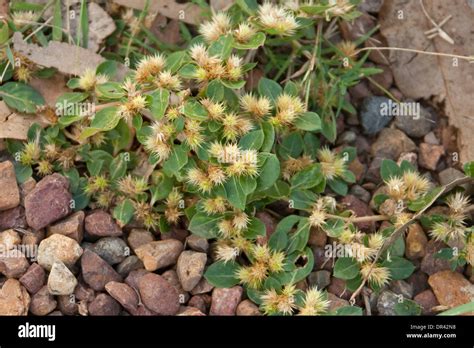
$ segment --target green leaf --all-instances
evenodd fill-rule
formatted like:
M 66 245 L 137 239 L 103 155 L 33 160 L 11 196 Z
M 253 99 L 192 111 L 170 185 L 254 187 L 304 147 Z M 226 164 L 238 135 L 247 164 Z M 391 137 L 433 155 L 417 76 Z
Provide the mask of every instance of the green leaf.
M 204 238 L 209 239 L 217 237 L 217 233 L 216 229 L 217 223 L 223 219 L 223 217 L 219 215 L 220 216 L 210 216 L 205 213 L 197 212 L 192 218 L 189 224 L 188 228 L 192 233 Z
M 261 125 L 264 135 L 264 140 L 260 150 L 263 152 L 269 152 L 272 150 L 275 140 L 275 130 L 273 125 L 269 122 L 262 122 Z
M 270 79 L 266 78 L 261 78 L 258 84 L 258 91 L 261 96 L 265 96 L 267 97 L 275 104 L 278 97 L 282 92 L 283 90 L 281 86 L 276 82 Z
M 306 261 L 303 267 L 297 267 L 292 277 L 292 282 L 298 282 L 306 278 L 312 271 L 314 267 L 314 255 L 312 251 L 309 247 L 305 247 L 303 251 L 302 257 L 304 261 Z
M 114 76 L 115 76 L 117 69 L 117 62 L 112 60 L 106 60 L 98 65 L 96 69 L 96 74 L 101 74 L 109 77 L 110 78 Z
M 118 112 L 118 107 L 112 106 L 111 107 L 107 107 L 97 112 L 94 117 L 91 123 L 90 127 L 84 129 L 80 137 L 81 140 L 84 140 L 91 136 L 100 132 L 110 131 L 115 128 L 118 124 L 121 118 L 120 114 Z
M 260 220 L 258 218 L 252 217 L 247 228 L 243 233 L 244 237 L 248 239 L 255 239 L 259 236 L 265 236 L 266 234 L 266 228 L 264 223 Z
M 152 114 L 152 115 L 156 120 L 160 120 L 164 115 L 169 104 L 169 101 L 170 93 L 168 90 L 164 89 L 159 89 L 150 94 L 151 100 L 150 110 Z
M 354 258 L 346 257 L 342 257 L 337 260 L 334 267 L 334 276 L 337 278 L 347 280 L 355 278 L 359 274 L 360 270 L 360 266 Z
M 206 96 L 210 98 L 215 101 L 222 101 L 224 98 L 224 87 L 220 80 L 212 80 L 208 85 L 206 91 Z
M 422 311 L 422 309 L 420 305 L 414 301 L 408 299 L 404 299 L 403 302 L 400 302 L 396 304 L 395 303 L 394 310 L 397 315 L 403 315 L 407 316 L 420 315 Z
M 189 57 L 186 52 L 187 51 L 178 51 L 173 53 L 172 53 L 167 57 L 166 62 L 166 69 L 170 71 L 173 74 L 177 73 L 184 64 L 189 61 Z
M 114 181 L 122 178 L 125 176 L 127 169 L 127 158 L 128 154 L 124 153 L 122 153 L 111 161 L 109 169 L 110 179 Z
M 309 189 L 319 184 L 323 178 L 321 171 L 321 167 L 319 163 L 308 166 L 308 167 L 303 170 L 297 173 L 292 177 L 290 181 L 293 189 Z
M 239 143 L 239 147 L 240 147 L 245 150 L 253 149 L 258 151 L 261 147 L 263 143 L 264 139 L 264 135 L 263 130 L 259 129 L 259 130 L 252 131 L 246 134 L 240 139 Z
M 38 106 L 46 104 L 41 94 L 31 87 L 23 83 L 15 82 L 8 82 L 0 87 L 0 95 L 8 106 L 18 111 L 26 113 L 35 113 Z
M 474 161 L 473 161 L 466 163 L 464 166 L 464 171 L 466 175 L 474 178 Z
M 193 100 L 188 100 L 184 105 L 183 112 L 185 116 L 195 120 L 202 121 L 203 121 L 207 120 L 208 116 L 207 110 L 199 103 Z
M 290 193 L 290 186 L 285 182 L 281 180 L 277 180 L 273 185 L 264 192 L 269 198 L 278 199 L 282 199 L 287 197 Z
M 303 138 L 299 132 L 295 132 L 290 134 L 283 139 L 281 144 L 278 149 L 280 156 L 285 158 L 290 157 L 296 158 L 300 156 L 303 150 L 304 144 Z
M 183 168 L 188 162 L 188 147 L 184 144 L 179 145 L 174 145 L 171 153 L 169 158 L 163 163 L 163 168 L 164 172 L 170 176 L 174 175 L 175 176 L 181 168 Z
M 311 191 L 307 190 L 292 190 L 291 194 L 290 195 L 290 199 L 292 204 L 291 207 L 295 209 L 303 210 L 310 209 L 314 204 L 317 198 L 317 194 Z
M 55 0 L 54 7 L 53 19 L 52 38 L 53 41 L 62 41 L 62 20 L 61 5 L 61 1 L 59 0 Z
M 260 174 L 257 179 L 257 187 L 259 191 L 265 190 L 273 186 L 279 177 L 280 175 L 280 163 L 276 155 L 267 153 L 261 153 L 260 156 L 264 157 L 264 160 L 260 170 Z
M 363 315 L 363 311 L 361 307 L 355 306 L 344 306 L 338 308 L 334 311 L 334 315 L 347 316 L 361 316 Z
M 236 277 L 236 273 L 239 267 L 235 262 L 229 262 L 225 263 L 222 261 L 218 261 L 209 266 L 204 275 L 205 279 L 212 285 L 218 288 L 228 288 L 238 284 L 240 282 Z
M 31 167 L 32 166 L 27 166 L 17 162 L 14 162 L 14 168 L 17 182 L 20 184 L 24 183 L 27 180 L 33 175 L 33 171 Z
M 321 120 L 318 114 L 314 112 L 306 112 L 302 114 L 295 120 L 294 125 L 296 126 L 295 127 L 301 130 L 308 131 L 317 131 L 321 130 Z
M 222 59 L 225 60 L 229 57 L 232 51 L 234 40 L 232 36 L 233 35 L 224 35 L 226 36 L 221 36 L 209 46 L 208 51 L 210 56 L 217 56 Z
M 286 231 L 282 230 L 276 230 L 271 236 L 268 243 L 270 248 L 275 251 L 279 251 L 285 249 L 288 243 L 288 235 Z
M 259 47 L 264 45 L 266 39 L 266 35 L 262 32 L 259 32 L 251 38 L 245 43 L 241 43 L 236 41 L 233 46 L 237 49 L 255 49 Z
M 308 241 L 309 237 L 310 230 L 310 226 L 307 218 L 301 217 L 296 230 L 289 235 L 289 243 L 286 251 L 289 254 L 295 251 L 302 251 L 305 247 Z
M 255 190 L 257 184 L 255 178 L 240 176 L 242 177 L 237 177 L 233 176 L 224 185 L 228 201 L 237 209 L 244 210 L 246 205 L 247 196 Z
M 474 312 L 474 301 L 467 303 L 455 307 L 443 312 L 438 315 L 440 316 L 454 316 L 461 315 L 467 313 Z
M 336 178 L 332 180 L 328 180 L 327 183 L 332 190 L 336 193 L 342 196 L 343 196 L 347 195 L 348 191 L 348 187 L 347 183 L 342 180 L 338 178 Z
M 412 211 L 416 212 L 421 210 L 427 206 L 441 191 L 443 187 L 435 187 L 426 193 L 426 194 L 414 201 L 408 202 L 407 207 Z
M 381 176 L 384 181 L 388 181 L 390 178 L 394 177 L 398 177 L 402 174 L 400 169 L 396 162 L 392 160 L 388 159 L 384 159 L 382 162 L 381 166 L 380 171 Z
M 408 278 L 412 274 L 416 267 L 409 261 L 403 258 L 399 257 L 393 256 L 390 261 L 388 260 L 383 261 L 382 264 L 383 267 L 387 267 L 389 270 L 391 275 L 391 279 L 396 280 L 400 280 Z
M 87 7 L 87 1 L 85 0 L 81 0 L 81 3 L 79 19 L 79 29 L 77 32 L 78 45 L 83 46 L 81 47 L 87 48 L 88 46 L 89 23 Z
M 82 92 L 68 92 L 59 96 L 56 100 L 56 110 L 60 109 L 66 111 L 69 105 L 72 104 L 78 103 L 84 101 L 89 95 L 88 93 Z M 68 112 L 68 116 L 72 114 Z
M 113 217 L 118 221 L 121 226 L 125 226 L 126 224 L 130 222 L 134 215 L 135 210 L 132 201 L 128 199 L 126 199 L 118 205 L 113 209 Z

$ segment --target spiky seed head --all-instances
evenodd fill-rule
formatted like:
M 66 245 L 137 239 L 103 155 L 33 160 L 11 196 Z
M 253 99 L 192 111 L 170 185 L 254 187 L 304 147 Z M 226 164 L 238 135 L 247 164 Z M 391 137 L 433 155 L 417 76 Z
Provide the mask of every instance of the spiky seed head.
M 274 251 L 271 254 L 270 258 L 268 261 L 268 268 L 271 273 L 276 273 L 280 272 L 284 270 L 285 262 L 285 254 L 281 251 L 278 252 Z
M 224 198 L 220 196 L 219 196 L 215 198 L 205 199 L 203 202 L 203 209 L 205 213 L 210 214 L 224 213 L 226 210 L 226 202 Z
M 294 16 L 288 11 L 282 7 L 273 4 L 269 2 L 265 2 L 262 6 L 261 4 L 258 11 L 258 18 L 260 23 L 264 28 L 274 30 L 278 35 L 285 36 L 289 36 L 293 35 L 296 30 L 299 26 Z
M 160 54 L 157 54 L 153 56 L 146 56 L 141 59 L 137 66 L 136 71 L 135 78 L 137 82 L 142 83 L 149 81 L 151 77 L 155 76 L 163 70 L 165 66 L 166 62 L 164 56 Z
M 96 70 L 88 68 L 84 72 L 79 78 L 79 79 L 78 83 L 80 88 L 86 91 L 89 91 L 94 89 L 96 85 L 98 85 L 104 83 L 108 81 L 108 77 L 106 75 L 100 74 L 96 74 Z
M 239 212 L 235 214 L 232 220 L 232 224 L 234 228 L 240 231 L 241 231 L 247 228 L 250 221 L 250 219 L 248 215 L 246 213 L 242 212 Z
M 231 21 L 229 16 L 225 12 L 220 12 L 213 17 L 211 21 L 208 21 L 202 24 L 199 29 L 199 33 L 203 36 L 206 42 L 211 43 L 217 40 L 221 35 L 225 35 L 231 28 Z
M 299 308 L 299 315 L 303 315 L 312 316 L 324 314 L 327 310 L 330 304 L 330 302 L 325 297 L 322 291 L 318 290 L 317 287 L 312 287 L 306 291 L 304 299 L 303 306 Z
M 261 119 L 269 114 L 271 110 L 271 102 L 267 97 L 263 96 L 258 98 L 249 93 L 248 93 L 241 97 L 240 102 L 242 109 L 253 116 L 257 119 Z
M 234 30 L 234 38 L 240 43 L 246 43 L 256 34 L 256 30 L 248 23 L 244 22 L 239 24 L 238 28 Z
M 216 249 L 216 259 L 225 263 L 229 262 L 230 261 L 234 261 L 239 254 L 239 249 L 226 244 L 222 244 L 224 245 L 218 245 Z
M 313 227 L 319 228 L 323 226 L 327 218 L 327 216 L 326 212 L 322 209 L 314 208 L 316 209 L 313 209 L 308 219 L 310 225 Z
M 246 285 L 251 288 L 256 289 L 260 287 L 268 276 L 268 271 L 266 265 L 262 263 L 257 262 L 250 266 L 246 266 L 239 268 L 236 274 L 237 278 L 239 279 L 241 283 Z
M 371 262 L 365 262 L 361 267 L 361 274 L 364 279 L 378 287 L 382 287 L 389 282 L 391 277 L 389 269 L 385 267 L 381 266 L 377 264 L 373 265 L 373 268 Z
M 446 199 L 446 203 L 448 206 L 450 211 L 449 214 L 451 219 L 463 221 L 467 218 L 467 208 L 469 207 L 470 201 L 469 197 L 464 195 L 462 192 L 457 192 L 452 194 Z

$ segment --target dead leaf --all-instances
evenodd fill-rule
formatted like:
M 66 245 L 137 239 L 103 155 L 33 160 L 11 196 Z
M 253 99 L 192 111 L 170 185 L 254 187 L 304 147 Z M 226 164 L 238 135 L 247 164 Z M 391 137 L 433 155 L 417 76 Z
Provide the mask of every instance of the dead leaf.
M 27 140 L 27 132 L 30 127 L 33 123 L 37 123 L 44 127 L 50 124 L 43 115 L 39 115 L 35 116 L 23 114 L 18 114 L 10 110 L 3 101 L 0 101 L 0 139 L 7 139 L 5 138 L 20 140 Z
M 88 49 L 66 43 L 51 41 L 45 48 L 35 44 L 31 44 L 24 41 L 20 32 L 15 32 L 13 36 L 13 49 L 25 56 L 36 64 L 45 67 L 51 67 L 55 68 L 60 72 L 66 74 L 81 75 L 87 68 L 94 69 L 106 59 Z M 119 64 L 118 73 L 117 73 L 119 80 L 125 75 L 128 70 L 123 64 Z
M 180 31 L 179 20 L 169 19 L 159 13 L 155 18 L 149 30 L 162 42 L 168 44 L 176 45 L 180 43 L 182 39 Z
M 212 8 L 216 11 L 224 11 L 226 10 L 234 4 L 234 1 L 232 0 L 210 0 L 210 4 Z
M 390 56 L 391 66 L 397 86 L 406 97 L 414 99 L 422 98 L 427 99 L 432 98 L 438 102 L 444 102 L 445 112 L 451 124 L 459 129 L 458 145 L 462 162 L 474 159 L 474 142 L 471 137 L 474 132 L 474 89 L 474 65 L 465 60 L 459 60 L 455 62 L 452 58 L 432 56 L 407 52 L 391 51 Z M 474 39 L 472 32 L 472 24 L 474 20 L 474 9 L 470 7 L 467 1 L 448 1 L 436 0 L 424 1 L 424 5 L 429 15 L 438 23 L 449 15 L 453 18 L 442 27 L 454 41 L 454 46 L 439 37 L 430 40 L 425 36 L 424 32 L 434 27 L 425 16 L 419 1 L 394 0 L 385 2 L 379 14 L 381 32 L 391 47 L 398 47 L 468 56 L 473 55 Z M 404 19 L 399 19 L 399 13 L 403 13 Z
M 169 18 L 180 20 L 186 23 L 196 25 L 202 21 L 201 11 L 202 12 L 201 8 L 197 5 L 192 3 L 179 3 L 174 0 L 162 0 L 158 1 L 150 1 L 149 12 L 152 13 L 159 13 Z M 144 0 L 114 0 L 114 2 L 120 5 L 140 10 L 144 9 L 146 1 Z
M 29 81 L 29 84 L 41 94 L 45 100 L 47 105 L 54 106 L 58 97 L 65 93 L 70 92 L 66 85 L 66 78 L 64 75 L 56 73 L 53 77 L 46 79 L 34 78 Z

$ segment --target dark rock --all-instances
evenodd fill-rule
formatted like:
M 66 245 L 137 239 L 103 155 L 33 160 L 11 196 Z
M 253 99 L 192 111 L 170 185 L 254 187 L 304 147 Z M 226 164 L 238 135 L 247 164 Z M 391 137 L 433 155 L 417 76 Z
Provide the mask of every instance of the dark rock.
M 414 295 L 416 295 L 425 290 L 429 287 L 427 283 L 428 277 L 425 273 L 420 270 L 418 270 L 413 273 L 410 277 L 406 279 L 407 282 L 412 285 Z
M 384 105 L 389 105 L 389 99 L 385 97 L 371 96 L 364 99 L 361 106 L 360 115 L 361 123 L 365 134 L 370 135 L 374 135 L 381 131 L 385 127 L 389 124 L 393 117 L 383 115 L 381 111 Z
M 328 292 L 333 294 L 343 299 L 347 300 L 351 297 L 352 293 L 351 291 L 347 289 L 346 284 L 347 283 L 343 280 L 338 278 L 332 277 L 331 282 L 328 288 L 327 289 Z
M 392 316 L 397 315 L 395 311 L 395 307 L 398 302 L 399 304 L 399 298 L 396 294 L 391 291 L 387 290 L 384 290 L 380 295 L 377 302 L 377 308 L 379 315 L 388 316 Z
M 25 197 L 25 207 L 26 219 L 29 226 L 36 230 L 41 229 L 69 215 L 72 211 L 72 196 L 69 190 L 69 183 L 68 179 L 56 173 L 42 179 L 30 193 Z
M 31 313 L 37 316 L 43 316 L 47 315 L 53 311 L 57 307 L 57 303 L 53 296 L 49 292 L 47 286 L 44 286 L 35 294 L 31 297 L 30 309 L 29 307 Z
M 83 238 L 84 224 L 85 215 L 83 211 L 80 211 L 73 214 L 65 219 L 54 224 L 48 227 L 48 237 L 53 234 L 61 234 L 66 236 L 75 240 L 80 244 Z
M 129 247 L 127 245 L 123 240 L 117 237 L 105 237 L 100 239 L 93 245 L 92 250 L 102 258 L 108 263 L 112 265 L 122 262 L 130 253 Z
M 435 256 L 440 250 L 444 248 L 448 248 L 448 246 L 443 243 L 434 240 L 430 240 L 426 247 L 426 254 L 423 258 L 421 264 L 421 270 L 429 275 L 445 270 L 450 270 L 451 268 L 448 260 L 443 259 L 435 257 Z
M 122 278 L 108 263 L 92 251 L 86 250 L 82 256 L 81 263 L 82 275 L 86 283 L 93 289 L 97 291 L 102 291 L 105 289 L 105 285 L 111 281 L 121 282 Z
M 139 292 L 144 305 L 153 311 L 161 315 L 175 315 L 179 310 L 180 305 L 179 302 L 179 295 L 175 288 L 171 285 L 162 277 L 154 273 L 150 273 L 139 278 Z
M 207 252 L 209 248 L 209 244 L 206 238 L 204 238 L 191 234 L 186 240 L 186 245 L 188 246 L 193 250 L 199 252 L 207 253 Z
M 395 280 L 391 282 L 390 286 L 390 290 L 391 290 L 396 294 L 403 295 L 405 298 L 412 299 L 414 294 L 413 286 L 407 282 L 403 280 Z
M 353 195 L 347 195 L 340 201 L 347 209 L 352 211 L 355 216 L 363 217 L 364 216 L 369 216 L 374 215 L 368 204 L 362 201 Z M 360 222 L 355 224 L 358 228 L 364 231 L 371 231 L 375 229 L 375 222 Z
M 188 305 L 199 309 L 202 313 L 207 313 L 208 308 L 207 307 L 206 302 L 203 298 L 202 296 L 197 295 L 195 296 L 194 296 L 189 300 Z
M 319 289 L 325 289 L 331 282 L 331 274 L 330 272 L 325 270 L 320 270 L 322 271 L 312 272 L 308 277 L 308 281 L 310 286 L 315 286 Z
M 356 197 L 360 200 L 366 203 L 369 203 L 371 196 L 370 192 L 369 192 L 361 186 L 359 185 L 353 185 L 350 190 L 350 193 Z
M 395 125 L 406 134 L 411 137 L 419 138 L 424 136 L 431 131 L 437 122 L 437 118 L 435 114 L 430 112 L 429 110 L 425 108 L 420 106 L 420 114 L 414 116 L 399 116 L 395 117 Z M 414 101 L 406 101 L 412 103 Z
M 124 283 L 114 282 L 108 282 L 105 287 L 106 291 L 128 311 L 132 313 L 133 312 L 137 311 L 139 301 L 138 296 L 134 289 L 128 285 Z
M 127 277 L 130 272 L 137 269 L 144 268 L 142 261 L 135 255 L 132 255 L 127 257 L 116 267 L 116 271 L 123 277 Z
M 46 279 L 46 275 L 44 269 L 36 263 L 32 263 L 24 275 L 19 279 L 20 283 L 28 290 L 30 294 L 34 294 L 42 288 L 45 283 Z
M 226 316 L 235 315 L 238 304 L 241 302 L 243 291 L 242 287 L 238 286 L 235 286 L 231 288 L 214 288 L 212 295 L 212 302 L 210 310 L 210 315 L 219 316 Z
M 432 308 L 439 305 L 435 295 L 434 295 L 433 291 L 429 290 L 425 290 L 414 297 L 414 301 L 419 304 L 422 308 L 422 315 L 432 315 L 434 314 L 432 310 Z
M 387 128 L 381 131 L 376 141 L 372 145 L 371 150 L 374 157 L 376 156 L 384 158 L 388 158 L 396 161 L 402 153 L 411 152 L 416 150 L 416 146 L 414 142 L 409 138 L 401 131 L 397 129 Z
M 189 235 L 188 231 L 184 229 L 173 227 L 172 226 L 171 231 L 165 233 L 161 233 L 161 239 L 164 240 L 177 240 L 181 242 L 182 243 L 184 243 L 186 239 Z
M 102 293 L 102 294 L 97 295 L 97 297 L 89 304 L 88 309 L 90 316 L 118 316 L 120 313 L 120 307 L 119 303 L 110 296 L 106 294 Z
M 118 237 L 122 235 L 122 231 L 110 214 L 102 210 L 96 210 L 90 214 L 86 216 L 85 221 L 85 230 L 89 238 L 93 240 L 104 237 Z
M 24 208 L 22 206 L 18 206 L 18 207 L 4 211 L 0 211 L 0 229 L 1 231 L 9 229 L 19 228 L 23 229 L 27 227 L 25 212 Z

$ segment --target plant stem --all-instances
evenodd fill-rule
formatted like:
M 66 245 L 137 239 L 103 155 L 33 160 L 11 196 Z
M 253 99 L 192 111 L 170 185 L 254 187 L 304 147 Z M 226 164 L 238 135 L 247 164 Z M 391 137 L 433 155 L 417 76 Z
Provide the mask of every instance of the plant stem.
M 386 221 L 390 219 L 390 217 L 385 215 L 375 215 L 371 216 L 355 217 L 344 217 L 336 215 L 330 214 L 325 214 L 329 217 L 332 218 L 341 219 L 345 221 L 354 223 L 365 222 Z

